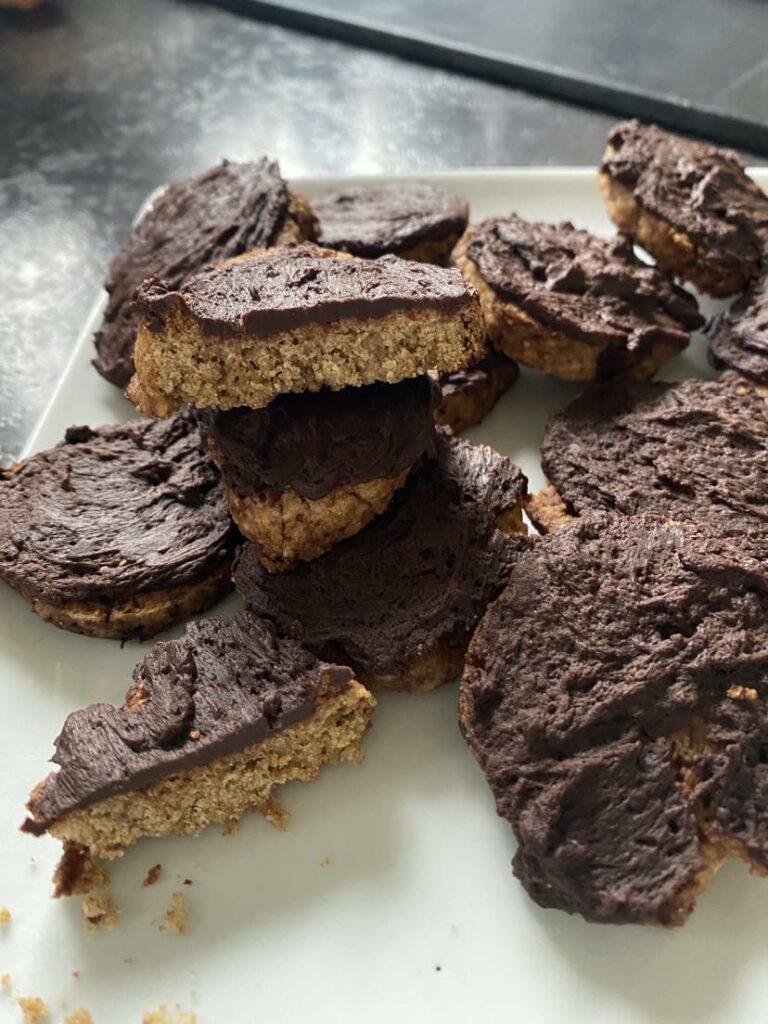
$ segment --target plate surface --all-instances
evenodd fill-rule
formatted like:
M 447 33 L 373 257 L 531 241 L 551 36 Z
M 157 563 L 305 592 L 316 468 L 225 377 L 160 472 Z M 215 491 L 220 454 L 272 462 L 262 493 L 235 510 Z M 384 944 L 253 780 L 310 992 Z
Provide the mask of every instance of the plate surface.
M 53 901 L 49 879 L 60 847 L 48 838 L 35 840 L 17 832 L 28 791 L 45 773 L 54 738 L 69 710 L 94 701 L 120 702 L 146 645 L 86 639 L 56 629 L 40 620 L 5 586 L 0 591 L 3 713 L 0 717 L 0 905 L 12 910 L 13 924 L 0 932 L 0 973 L 10 972 L 17 993 L 44 997 L 58 1022 L 69 1008 L 86 1007 L 97 1024 L 136 1022 L 161 1004 L 195 1013 L 200 1024 L 228 1022 L 405 1024 L 490 1019 L 522 1024 L 764 1021 L 768 996 L 768 886 L 733 863 L 721 871 L 686 927 L 677 931 L 593 925 L 534 905 L 511 875 L 512 830 L 495 815 L 491 794 L 457 730 L 455 684 L 426 695 L 382 694 L 365 747 L 365 765 L 328 767 L 315 784 L 284 786 L 279 797 L 292 816 L 285 834 L 250 814 L 234 836 L 215 826 L 196 838 L 143 841 L 113 866 L 114 895 L 123 915 L 111 933 L 85 935 L 78 900 Z M 420 175 L 466 196 L 474 218 L 514 210 L 533 218 L 569 220 L 600 233 L 611 233 L 591 170 L 545 169 Z M 525 370 L 483 425 L 468 434 L 513 456 L 528 474 L 532 491 L 542 483 L 537 451 L 549 411 L 580 389 Z M 89 364 L 96 311 L 29 448 L 33 451 L 55 444 L 72 423 L 98 424 L 131 417 L 131 407 Z M 156 928 L 175 891 L 182 891 L 190 917 L 186 936 L 168 935 Z M 698 337 L 688 351 L 668 365 L 664 377 L 711 375 Z M 294 183 L 307 195 L 353 182 L 311 180 Z M 19 1021 L 19 1007 L 0 993 L 0 1021 Z M 150 889 L 140 885 L 149 867 L 162 863 L 161 879 Z M 218 610 L 232 612 L 239 600 L 232 596 Z M 754 175 L 767 188 L 768 170 Z

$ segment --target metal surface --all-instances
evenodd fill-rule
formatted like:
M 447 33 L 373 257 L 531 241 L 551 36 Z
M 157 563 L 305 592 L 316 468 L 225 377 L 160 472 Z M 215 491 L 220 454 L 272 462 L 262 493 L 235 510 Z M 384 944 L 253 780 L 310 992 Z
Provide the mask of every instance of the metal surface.
M 292 28 L 314 31 L 339 39 L 611 111 L 655 121 L 723 143 L 768 152 L 768 5 L 750 0 L 650 0 L 640 7 L 630 0 L 538 0 L 476 0 L 469 9 L 465 0 L 214 0 L 220 4 Z

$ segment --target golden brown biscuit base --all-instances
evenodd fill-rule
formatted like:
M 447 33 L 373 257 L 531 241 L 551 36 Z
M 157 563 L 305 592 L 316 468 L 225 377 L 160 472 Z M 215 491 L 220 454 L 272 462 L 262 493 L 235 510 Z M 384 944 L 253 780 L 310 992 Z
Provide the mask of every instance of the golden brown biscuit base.
M 393 478 L 381 478 L 337 487 L 328 494 L 318 499 L 306 499 L 289 487 L 274 499 L 268 496 L 240 495 L 233 489 L 225 487 L 233 518 L 243 535 L 256 545 L 260 562 L 271 572 L 282 572 L 298 561 L 308 561 L 320 556 L 342 540 L 358 532 L 377 515 L 384 511 L 396 491 L 404 484 L 408 474 L 407 470 Z
M 319 222 L 309 203 L 304 197 L 288 188 L 289 205 L 284 222 L 274 242 L 274 247 L 297 244 L 303 241 L 314 241 L 318 237 L 319 227 Z
M 34 612 L 46 621 L 62 629 L 92 637 L 122 640 L 148 638 L 197 613 L 207 610 L 232 589 L 231 572 L 231 561 L 227 560 L 205 579 L 197 583 L 137 593 L 130 597 L 101 602 L 72 601 L 59 605 L 47 602 L 22 589 L 17 590 L 32 606 Z
M 140 319 L 135 354 L 137 371 L 128 388 L 128 397 L 141 411 L 157 417 L 166 417 L 185 403 L 223 409 L 244 405 L 261 409 L 280 394 L 368 384 L 380 381 L 393 383 L 437 369 L 446 373 L 479 359 L 483 344 L 482 311 L 474 301 L 452 316 L 433 308 L 396 312 L 377 319 L 348 318 L 329 324 L 308 324 L 298 328 L 274 332 L 267 337 L 243 335 L 216 342 L 206 335 L 195 321 L 176 309 L 167 316 L 162 336 L 148 330 L 144 321 Z
M 435 420 L 438 425 L 447 426 L 453 433 L 457 434 L 480 423 L 493 408 L 498 400 L 515 381 L 519 373 L 518 367 L 514 362 L 499 355 L 486 376 L 481 380 L 451 394 L 444 394 L 440 403 L 435 412 Z
M 133 791 L 106 798 L 90 806 L 68 813 L 50 827 L 49 833 L 64 842 L 65 854 L 55 876 L 57 896 L 81 892 L 92 872 L 92 858 L 112 859 L 121 856 L 127 848 L 141 838 L 197 833 L 211 823 L 237 821 L 248 809 L 257 811 L 282 828 L 287 816 L 272 798 L 275 787 L 289 781 L 313 781 L 323 765 L 340 761 L 362 762 L 360 742 L 371 721 L 376 699 L 355 679 L 342 691 L 329 687 L 320 692 L 313 716 L 241 751 L 212 760 L 209 764 L 185 770 Z
M 515 362 L 544 371 L 567 381 L 585 381 L 599 379 L 599 361 L 604 349 L 573 338 L 562 332 L 550 329 L 514 303 L 502 300 L 480 275 L 477 267 L 467 254 L 467 248 L 471 239 L 471 229 L 468 229 L 453 252 L 452 259 L 466 279 L 479 293 L 489 340 L 502 352 Z M 680 352 L 678 347 L 661 342 L 630 364 L 628 371 L 630 376 L 639 380 L 651 379 L 662 365 Z
M 526 512 L 538 532 L 542 534 L 547 534 L 567 525 L 576 518 L 568 509 L 566 505 L 553 485 L 549 483 L 535 494 L 528 497 L 526 501 Z
M 689 236 L 641 207 L 628 187 L 621 184 L 604 171 L 598 174 L 598 184 L 604 198 L 609 216 L 620 230 L 630 235 L 655 258 L 659 266 L 694 284 L 698 290 L 715 297 L 727 297 L 743 290 L 749 280 L 749 273 L 739 273 L 738 268 L 725 266 L 696 246 Z M 612 155 L 609 147 L 605 159 Z
M 396 674 L 387 675 L 370 673 L 356 669 L 356 674 L 366 686 L 387 691 L 404 692 L 428 692 L 438 688 L 456 678 L 462 672 L 466 648 L 459 649 L 443 644 L 427 654 L 420 653 L 406 666 Z M 497 515 L 496 524 L 498 529 L 507 534 L 517 533 L 525 535 L 527 530 L 523 520 L 523 504 L 522 500 Z

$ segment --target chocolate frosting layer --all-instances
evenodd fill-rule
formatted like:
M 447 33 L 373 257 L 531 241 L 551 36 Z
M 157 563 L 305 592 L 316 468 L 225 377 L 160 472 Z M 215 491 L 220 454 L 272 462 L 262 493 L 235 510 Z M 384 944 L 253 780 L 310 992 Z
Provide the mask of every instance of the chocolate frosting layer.
M 133 230 L 111 264 L 106 285 L 109 299 L 103 322 L 95 337 L 97 354 L 94 365 L 105 378 L 122 387 L 126 387 L 134 371 L 133 354 L 137 324 L 133 300 L 135 291 L 146 277 L 155 276 L 162 278 L 170 288 L 178 288 L 190 276 L 210 263 L 236 256 L 248 250 L 274 244 L 284 226 L 289 204 L 289 194 L 276 162 L 263 158 L 255 162 L 238 164 L 225 161 L 220 165 L 192 178 L 167 188 Z
M 208 457 L 196 420 L 190 413 L 180 413 L 166 421 L 143 419 L 97 428 L 71 427 L 60 445 L 34 455 L 0 475 L 0 576 L 20 591 L 52 603 L 110 600 L 147 591 L 199 582 L 221 567 L 231 556 L 236 536 L 217 470 Z
M 136 668 L 123 708 L 97 703 L 69 715 L 55 745 L 53 761 L 61 767 L 33 793 L 24 830 L 39 835 L 67 812 L 88 806 L 107 797 L 137 789 L 175 773 L 201 765 L 261 741 L 313 714 L 321 688 L 341 690 L 349 685 L 353 675 L 348 669 L 321 663 L 294 641 L 277 638 L 273 626 L 245 612 L 231 619 L 211 618 L 189 624 L 180 640 L 161 642 L 154 646 Z
M 313 207 L 321 223 L 320 243 L 328 248 L 342 250 L 362 257 L 376 257 L 389 253 L 399 254 L 421 243 L 456 238 L 463 233 L 468 221 L 468 205 L 464 200 L 431 184 L 399 182 L 372 187 L 349 188 L 325 194 L 313 202 Z
M 768 271 L 760 277 L 752 288 L 733 304 L 728 313 L 720 315 L 708 326 L 707 331 L 711 339 L 708 353 L 710 361 L 716 369 L 732 369 L 762 385 L 768 385 Z
M 575 228 L 569 221 L 556 224 L 529 222 L 514 214 L 504 218 L 492 217 L 473 227 L 467 253 L 482 277 L 501 299 L 513 303 L 542 323 L 587 344 L 606 348 L 604 369 L 622 361 L 626 354 L 643 352 L 660 342 L 682 348 L 688 343 L 690 331 L 704 324 L 693 296 L 675 285 L 669 274 L 644 264 L 634 253 L 630 240 L 622 236 L 604 239 Z
M 462 729 L 492 788 L 499 814 L 512 824 L 519 846 L 512 866 L 534 901 L 600 922 L 681 923 L 708 864 L 701 845 L 740 848 L 761 868 L 768 866 L 768 703 L 768 577 L 764 566 L 696 527 L 673 526 L 653 516 L 623 517 L 594 514 L 545 537 L 522 553 L 510 573 L 508 587 L 481 622 L 470 647 L 461 689 Z
M 161 317 L 177 309 L 198 321 L 209 333 L 221 335 L 262 334 L 346 318 L 380 318 L 394 312 L 433 307 L 448 312 L 458 311 L 476 300 L 458 270 L 403 260 L 390 255 L 374 260 L 364 260 L 306 244 L 290 248 L 277 249 L 203 271 L 177 289 L 154 277 L 144 282 L 137 295 L 138 308 L 147 316 L 149 329 L 162 330 Z
M 264 409 L 254 410 L 246 407 L 206 413 L 206 426 L 213 455 L 228 486 L 244 496 L 263 493 L 275 497 L 288 488 L 309 499 L 320 498 L 339 486 L 381 478 L 393 478 L 416 464 L 421 458 L 435 455 L 435 432 L 432 408 L 435 388 L 428 377 L 408 379 L 396 384 L 382 384 L 281 396 Z
M 755 272 L 768 239 L 768 198 L 748 175 L 735 152 L 688 139 L 636 120 L 631 120 L 616 125 L 609 134 L 607 150 L 600 169 L 632 192 L 635 199 L 643 208 L 683 232 L 706 255 L 716 257 L 743 270 L 750 267 Z
M 628 514 L 644 511 L 656 512 L 677 521 L 699 520 L 761 560 L 768 557 L 768 405 L 748 387 L 728 381 L 687 380 L 681 383 L 624 384 L 614 387 L 594 386 L 550 418 L 542 447 L 542 468 L 571 511 L 579 514 L 594 508 Z
M 504 372 L 510 374 L 512 382 L 516 379 L 519 373 L 518 365 L 502 353 L 494 349 L 490 349 L 484 357 L 473 365 L 454 372 L 441 375 L 439 379 L 440 386 L 443 397 L 451 397 L 458 394 L 471 393 L 486 385 L 499 368 L 503 368 Z
M 498 595 L 525 539 L 509 537 L 495 527 L 497 515 L 520 501 L 526 490 L 526 478 L 509 459 L 488 448 L 438 435 L 437 461 L 426 463 L 394 498 L 387 511 L 359 533 L 337 545 L 324 556 L 274 576 L 262 568 L 250 544 L 241 549 L 235 573 L 236 584 L 250 609 L 275 621 L 281 633 L 298 636 L 317 656 L 350 665 L 362 679 L 399 673 L 416 659 L 446 645 L 455 650 L 463 650 L 487 604 Z

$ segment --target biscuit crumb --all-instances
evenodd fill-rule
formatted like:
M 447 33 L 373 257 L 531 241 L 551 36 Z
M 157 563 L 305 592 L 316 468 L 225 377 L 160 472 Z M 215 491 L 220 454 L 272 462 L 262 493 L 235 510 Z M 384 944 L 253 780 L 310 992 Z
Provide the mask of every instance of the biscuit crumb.
M 12 920 L 12 916 L 11 912 L 8 908 L 4 907 L 0 909 L 0 928 L 4 928 L 10 925 Z
M 159 926 L 159 930 L 171 934 L 182 935 L 186 933 L 187 927 L 187 912 L 182 893 L 177 891 L 172 894 L 171 901 L 171 905 L 165 913 L 163 920 Z
M 72 973 L 72 977 L 76 978 L 76 979 L 80 978 L 81 974 L 82 973 L 78 970 L 73 970 Z
M 230 836 L 239 832 L 241 825 L 241 818 L 231 818 L 225 825 L 223 832 L 223 836 Z
M 148 887 L 153 885 L 157 882 L 162 870 L 162 866 L 158 863 L 151 867 L 148 871 L 146 876 L 142 882 L 142 887 Z
M 4 989 L 10 989 L 12 986 L 12 976 L 8 973 L 4 973 L 0 978 L 0 986 Z
M 185 878 L 182 884 L 187 886 L 191 886 L 193 883 L 192 879 L 188 878 Z
M 113 902 L 108 889 L 84 896 L 82 904 L 82 910 L 85 920 L 86 930 L 109 930 L 114 926 L 119 917 L 119 910 Z
M 83 1008 L 79 1008 L 72 1011 L 65 1017 L 64 1024 L 94 1024 L 93 1019 L 89 1011 Z
M 746 687 L 739 685 L 733 685 L 727 691 L 727 696 L 735 700 L 742 700 L 753 701 L 757 699 L 757 691 L 753 688 Z
M 325 856 L 321 862 L 320 861 L 321 866 L 330 866 L 333 862 L 331 857 L 327 856 L 326 857 Z
M 18 1004 L 22 1012 L 24 1024 L 39 1024 L 49 1018 L 49 1009 L 45 1001 L 38 997 L 34 996 L 32 997 L 22 997 L 18 999 Z
M 164 1003 L 156 1010 L 145 1013 L 142 1019 L 142 1024 L 196 1024 L 197 1020 L 196 1015 L 185 1012 L 177 1003 L 175 1011 L 170 1010 Z

